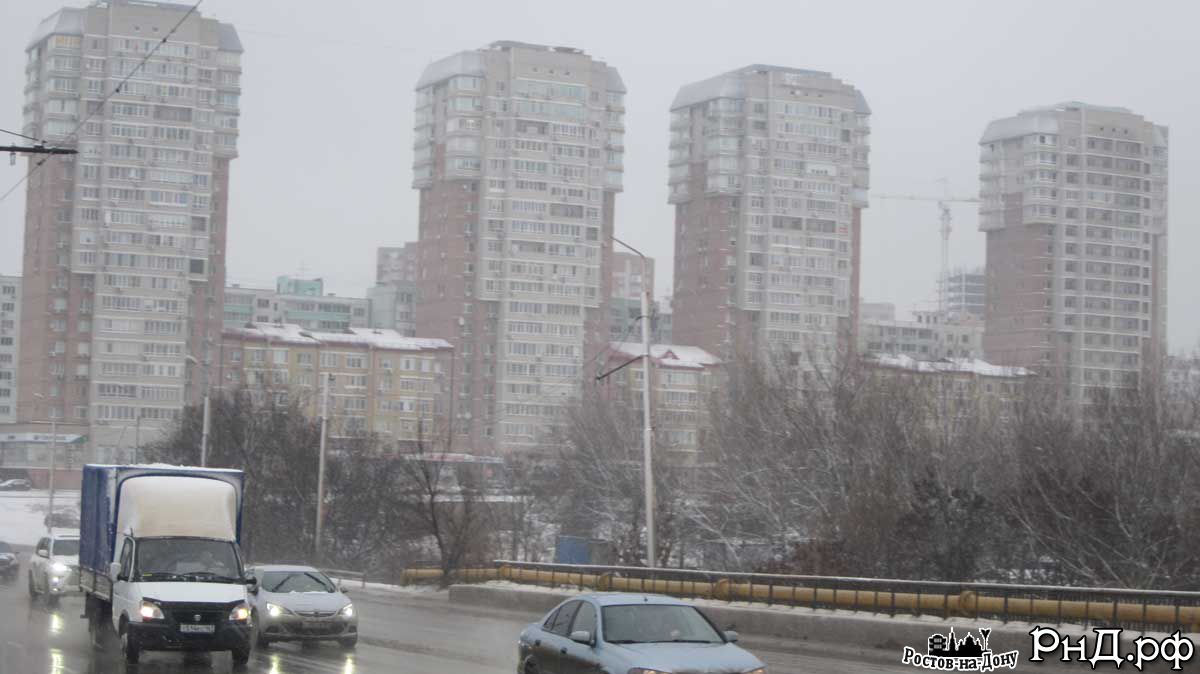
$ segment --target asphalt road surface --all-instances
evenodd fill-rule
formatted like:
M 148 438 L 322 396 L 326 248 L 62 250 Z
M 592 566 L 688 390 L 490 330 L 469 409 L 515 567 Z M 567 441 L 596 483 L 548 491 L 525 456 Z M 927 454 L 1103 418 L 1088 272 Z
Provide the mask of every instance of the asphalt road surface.
M 15 585 L 0 587 L 0 674 L 101 674 L 201 672 L 264 674 L 491 674 L 515 672 L 517 634 L 534 617 L 527 614 L 450 604 L 443 593 L 383 595 L 349 592 L 360 616 L 360 642 L 356 650 L 344 651 L 332 644 L 308 647 L 292 644 L 273 644 L 265 649 L 256 649 L 247 667 L 234 667 L 228 654 L 143 653 L 141 664 L 127 668 L 116 654 L 93 654 L 88 637 L 80 598 L 69 597 L 50 607 L 42 600 L 30 601 L 23 574 Z M 747 637 L 745 645 L 767 662 L 772 674 L 874 673 L 912 671 L 899 665 L 898 651 L 894 662 L 884 654 L 846 655 L 778 641 L 758 641 Z

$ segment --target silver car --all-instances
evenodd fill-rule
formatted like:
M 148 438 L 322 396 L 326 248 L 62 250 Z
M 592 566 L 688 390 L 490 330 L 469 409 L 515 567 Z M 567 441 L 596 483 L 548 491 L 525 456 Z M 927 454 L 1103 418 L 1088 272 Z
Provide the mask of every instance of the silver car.
M 705 615 L 690 604 L 664 596 L 623 594 L 587 594 L 565 601 L 547 614 L 542 621 L 529 625 L 519 636 L 517 674 L 579 674 L 597 672 L 616 674 L 663 674 L 667 673 L 708 674 L 766 674 L 766 667 L 762 661 L 734 644 L 737 633 L 719 631 Z
M 309 641 L 334 640 L 347 649 L 355 647 L 358 637 L 358 619 L 352 603 L 345 595 L 345 590 L 337 586 L 325 575 L 313 567 L 290 565 L 258 565 L 247 570 L 257 581 L 257 593 L 252 595 L 252 621 L 255 626 L 256 644 L 263 648 L 276 641 Z

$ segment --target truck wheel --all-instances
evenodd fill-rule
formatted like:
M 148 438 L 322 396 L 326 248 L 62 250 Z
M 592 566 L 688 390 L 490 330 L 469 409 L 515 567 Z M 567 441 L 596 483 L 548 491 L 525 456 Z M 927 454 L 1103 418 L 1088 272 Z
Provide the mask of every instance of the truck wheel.
M 122 624 L 121 633 L 121 643 L 122 653 L 127 664 L 137 664 L 140 657 L 140 647 L 127 624 Z
M 232 660 L 235 665 L 244 665 L 249 661 L 251 653 L 251 648 L 243 648 L 241 649 L 232 649 L 231 654 Z

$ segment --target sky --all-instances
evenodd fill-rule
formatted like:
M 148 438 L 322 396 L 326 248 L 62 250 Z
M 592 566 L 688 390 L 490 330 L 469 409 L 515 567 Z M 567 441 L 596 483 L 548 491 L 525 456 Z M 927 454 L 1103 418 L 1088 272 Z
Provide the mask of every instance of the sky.
M 231 171 L 228 281 L 272 287 L 276 275 L 301 273 L 325 278 L 328 292 L 361 297 L 374 281 L 374 248 L 416 239 L 418 194 L 411 187 L 413 87 L 428 62 L 501 39 L 577 47 L 619 69 L 627 87 L 625 187 L 616 204 L 616 234 L 657 259 L 657 296 L 671 292 L 674 211 L 667 201 L 668 112 L 678 86 L 753 63 L 825 70 L 861 89 L 872 107 L 871 180 L 873 194 L 941 195 L 943 178 L 953 196 L 978 195 L 978 140 L 988 121 L 1028 108 L 1071 100 L 1125 107 L 1171 129 L 1168 339 L 1172 352 L 1200 347 L 1200 229 L 1200 129 L 1200 64 L 1196 36 L 1200 4 L 1182 1 L 1020 0 L 978 3 L 969 0 L 712 2 L 668 0 L 634 2 L 357 0 L 349 3 L 270 0 L 202 0 L 201 13 L 236 25 L 244 46 L 239 153 Z M 891 302 L 902 312 L 935 306 L 939 257 L 938 212 L 935 203 L 873 199 L 863 219 L 863 300 Z M 24 48 L 38 21 L 63 5 L 62 0 L 10 0 L 0 11 L 0 128 L 21 129 Z M 984 247 L 975 204 L 955 205 L 950 251 L 952 267 L 983 265 Z M 0 274 L 20 272 L 25 191 L 19 190 L 0 204 Z M 24 175 L 24 159 L 13 166 L 0 161 L 0 194 Z

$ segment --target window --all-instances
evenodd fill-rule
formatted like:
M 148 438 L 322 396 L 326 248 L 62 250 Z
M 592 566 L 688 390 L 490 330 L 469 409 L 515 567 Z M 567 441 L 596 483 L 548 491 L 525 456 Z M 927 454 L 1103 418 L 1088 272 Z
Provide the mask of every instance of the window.
M 577 611 L 584 602 L 576 600 L 569 602 L 561 607 L 555 615 L 553 622 L 548 630 L 554 634 L 562 636 L 568 636 L 570 627 Z

